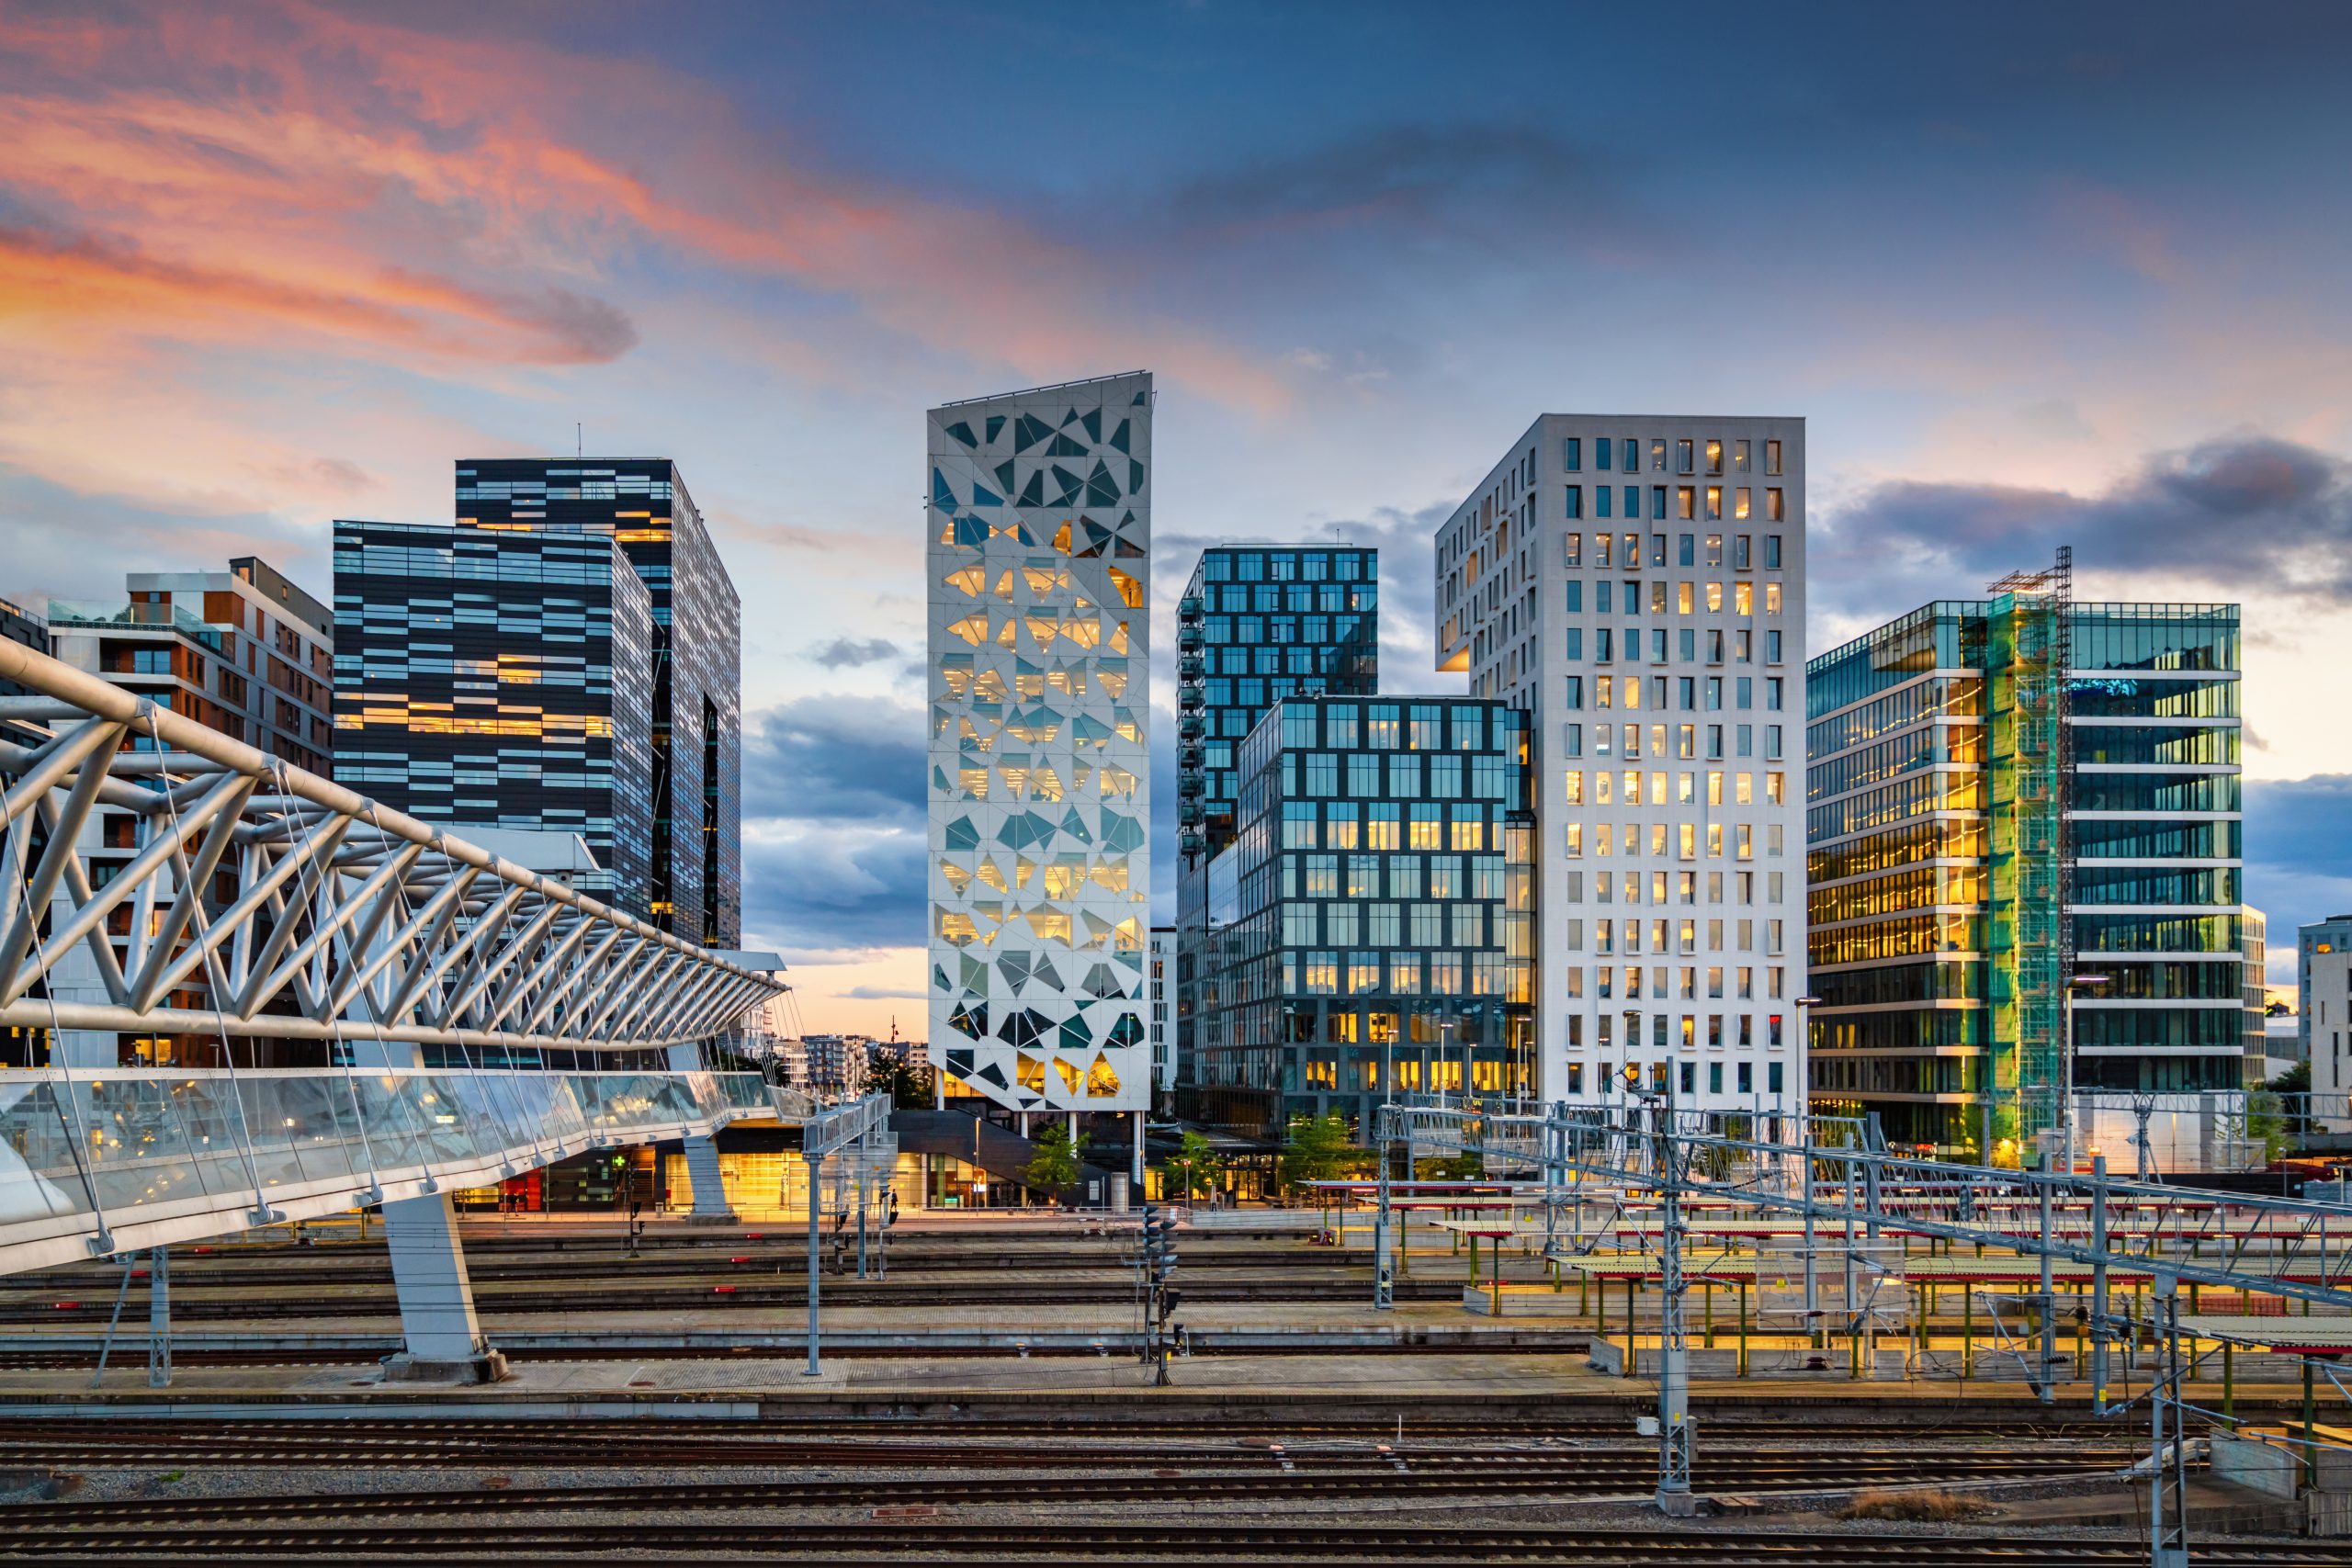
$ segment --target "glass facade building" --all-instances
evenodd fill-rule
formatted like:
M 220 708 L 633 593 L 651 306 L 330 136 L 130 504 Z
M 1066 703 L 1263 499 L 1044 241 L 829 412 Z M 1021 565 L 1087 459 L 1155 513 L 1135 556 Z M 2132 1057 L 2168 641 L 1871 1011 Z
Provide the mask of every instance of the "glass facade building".
M 455 476 L 458 524 L 500 534 L 585 533 L 606 536 L 618 545 L 646 589 L 652 626 L 647 669 L 651 776 L 647 909 L 653 924 L 690 941 L 728 949 L 741 947 L 741 601 L 678 468 L 670 458 L 459 459 Z
M 644 919 L 651 907 L 653 626 L 650 592 L 619 545 L 606 533 L 338 520 L 334 525 L 336 781 L 423 820 L 574 833 L 586 840 L 601 870 L 571 879 L 583 891 Z
M 944 405 L 926 414 L 930 1039 L 934 1059 L 963 1089 L 1019 1111 L 1147 1111 L 1152 1086 L 1147 1010 L 1151 377 L 1134 373 Z
M 1267 545 L 1210 547 L 1203 552 L 1179 603 L 1178 893 L 1177 1050 L 1180 1075 L 1198 1052 L 1194 1027 L 1206 944 L 1209 863 L 1234 841 L 1239 747 L 1273 704 L 1294 695 L 1368 695 L 1377 691 L 1378 553 L 1369 547 Z
M 1524 1095 L 1534 1091 L 1532 822 L 1525 716 L 1500 702 L 1437 698 L 1351 699 L 1292 696 L 1272 707 L 1240 746 L 1234 845 L 1210 862 L 1206 942 L 1199 984 L 1198 1058 L 1186 1097 L 1194 1118 L 1258 1141 L 1279 1140 L 1292 1115 L 1339 1111 L 1363 1136 L 1373 1110 L 1390 1091 Z
M 2077 1089 L 2162 1092 L 2238 1088 L 2245 1020 L 2237 606 L 2072 603 L 2043 573 L 1991 600 L 1936 602 L 1812 660 L 1808 666 L 1807 830 L 1810 891 L 1811 1093 L 1815 1110 L 1878 1111 L 1889 1137 L 1972 1157 L 2039 1131 L 2068 1075 Z

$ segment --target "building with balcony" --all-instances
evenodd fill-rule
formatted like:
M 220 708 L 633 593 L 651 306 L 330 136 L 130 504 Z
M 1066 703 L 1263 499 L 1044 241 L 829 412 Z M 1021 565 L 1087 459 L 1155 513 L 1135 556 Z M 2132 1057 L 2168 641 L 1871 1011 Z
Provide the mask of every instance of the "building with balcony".
M 0 637 L 45 655 L 52 655 L 52 644 L 45 613 L 0 598 Z M 26 694 L 18 683 L 0 679 L 0 695 L 21 695 Z
M 1810 661 L 1807 750 L 1812 1100 L 1817 1111 L 1877 1112 L 1890 1139 L 1973 1157 L 2025 1150 L 2057 1123 L 2064 1089 L 2162 1094 L 2239 1088 L 2245 1018 L 2239 740 L 2238 607 L 2225 604 L 2075 604 L 2064 553 L 2053 570 L 2004 578 L 1990 599 L 1935 602 Z
M 1291 696 L 1274 705 L 1239 746 L 1235 842 L 1210 862 L 1207 936 L 1199 984 L 1198 1056 L 1182 1097 L 1186 1116 L 1268 1146 L 1281 1138 L 1292 1116 L 1337 1111 L 1365 1137 L 1373 1109 L 1392 1092 L 1525 1096 L 1535 1090 L 1532 964 L 1533 833 L 1524 716 L 1498 700 Z
M 1511 445 L 1435 535 L 1438 667 L 1466 675 L 1471 694 L 1524 711 L 1534 778 L 1539 1092 L 1546 1100 L 1590 1101 L 1613 1090 L 1627 1065 L 1685 1104 L 1726 1110 L 1794 1108 L 1804 1091 L 1803 1041 L 1792 1018 L 1804 948 L 1804 884 L 1795 725 L 1804 707 L 1804 422 L 1795 418 L 1544 414 Z
M 947 404 L 926 414 L 925 513 L 929 685 L 929 1043 L 954 1091 L 978 1095 L 1019 1112 L 1134 1112 L 1139 1121 L 1150 1101 L 1152 1066 L 1148 1034 L 1149 609 L 1151 376 L 1138 372 Z
M 327 774 L 334 745 L 332 708 L 335 626 L 329 609 L 264 560 L 245 556 L 219 572 L 131 572 L 126 578 L 126 601 L 96 604 L 51 599 L 46 615 L 53 656 L 311 773 Z

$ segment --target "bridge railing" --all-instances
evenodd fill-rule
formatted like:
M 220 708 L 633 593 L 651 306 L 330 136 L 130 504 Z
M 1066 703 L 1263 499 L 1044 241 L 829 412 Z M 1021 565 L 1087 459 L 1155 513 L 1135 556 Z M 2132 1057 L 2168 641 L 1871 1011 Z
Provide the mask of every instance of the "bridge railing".
M 756 1074 L 593 1073 L 356 1068 L 350 1070 L 37 1070 L 0 1074 L 0 1273 L 220 1233 L 226 1213 L 260 1224 L 491 1181 L 597 1148 L 707 1133 L 739 1117 L 770 1114 L 769 1098 Z

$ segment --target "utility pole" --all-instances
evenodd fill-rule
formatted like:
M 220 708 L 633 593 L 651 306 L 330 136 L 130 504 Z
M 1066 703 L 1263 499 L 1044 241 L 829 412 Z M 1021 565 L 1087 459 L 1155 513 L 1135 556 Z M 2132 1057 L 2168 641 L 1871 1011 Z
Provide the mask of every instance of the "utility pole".
M 2151 1568 L 2188 1568 L 2185 1435 L 2180 1388 L 2178 1282 L 2175 1276 L 2159 1273 L 2152 1280 L 2150 1300 L 2163 1332 L 2163 1365 L 2150 1390 L 2152 1433 L 2149 1517 Z M 2166 1512 L 2166 1490 L 2172 1493 L 2172 1507 Z
M 1658 1433 L 1660 1446 L 1657 1505 L 1668 1517 L 1692 1517 L 1698 1508 L 1691 1492 L 1692 1436 L 1689 1418 L 1687 1347 L 1684 1332 L 1682 1260 L 1684 1228 L 1680 1207 L 1679 1143 L 1675 1126 L 1671 1077 L 1659 1092 L 1645 1092 L 1641 1096 L 1653 1120 L 1651 1164 L 1660 1196 L 1661 1312 Z M 1628 1346 L 1634 1344 L 1633 1325 L 1628 1320 Z

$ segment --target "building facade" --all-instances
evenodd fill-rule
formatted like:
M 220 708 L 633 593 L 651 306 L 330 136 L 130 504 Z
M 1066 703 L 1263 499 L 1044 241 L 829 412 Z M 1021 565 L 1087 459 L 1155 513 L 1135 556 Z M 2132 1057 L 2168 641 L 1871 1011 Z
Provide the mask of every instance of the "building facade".
M 125 601 L 91 604 L 51 599 L 46 614 L 52 657 L 298 767 L 324 776 L 330 771 L 335 624 L 324 605 L 266 562 L 250 557 L 232 559 L 224 572 L 128 573 Z M 228 1066 L 225 1043 L 216 1032 L 132 1035 L 67 1029 L 50 1041 L 46 1032 L 12 1032 L 5 1043 L 10 1060 L 94 1066 L 122 1065 L 209 1066 Z M 101 803 L 81 838 L 93 882 L 103 885 L 147 847 L 149 829 L 134 813 Z M 76 947 L 46 977 L 46 993 L 59 1001 L 109 999 L 109 988 L 86 949 Z M 239 1044 L 237 1066 L 306 1066 L 309 1047 L 271 1041 Z M 121 966 L 130 942 L 132 911 L 123 908 L 106 926 Z M 194 1009 L 204 1002 L 198 988 L 175 990 L 160 999 L 163 1005 Z M 71 908 L 61 890 L 51 919 L 64 919 Z M 125 750 L 153 750 L 153 739 L 132 736 Z M 175 890 L 167 873 L 157 892 L 168 901 Z
M 2267 1074 L 2267 916 L 2250 904 L 2240 908 L 2242 954 L 2242 990 L 2243 1001 L 2241 1080 L 2247 1088 L 2256 1087 Z
M 2235 606 L 2073 603 L 2064 556 L 2058 570 L 2005 580 L 1992 600 L 1936 602 L 1810 661 L 1807 829 L 1812 885 L 1813 1100 L 1816 1109 L 1878 1111 L 1889 1138 L 1981 1158 L 1988 1143 L 2028 1148 L 2056 1115 L 2058 1086 L 2142 1093 L 2237 1089 L 2245 1015 L 2239 775 L 2238 614 Z
M 651 915 L 653 626 L 649 591 L 619 544 L 605 532 L 337 520 L 334 525 L 336 605 L 344 637 L 336 656 L 336 781 L 424 821 L 579 834 L 598 865 L 571 879 L 582 891 L 644 919 Z
M 926 525 L 929 626 L 930 1041 L 946 1073 L 971 1090 L 1018 1111 L 1144 1111 L 1149 1105 L 1152 1066 L 1147 1028 L 1151 376 L 1134 373 L 944 405 L 927 413 Z
M 335 625 L 328 608 L 266 562 L 250 556 L 232 559 L 224 572 L 128 573 L 125 602 L 92 604 L 51 599 L 47 613 L 52 656 L 297 766 L 324 776 L 332 766 Z
M 2352 1057 L 2347 1057 L 2346 1035 L 2352 1035 L 2352 913 L 2301 926 L 2298 931 L 2298 1043 L 2301 1058 L 2310 1063 L 2312 1091 L 2336 1104 L 2352 1089 Z M 2342 1118 L 2330 1118 L 2331 1127 L 2344 1125 Z
M 1368 695 L 1377 691 L 1378 555 L 1371 548 L 1339 546 L 1252 545 L 1212 547 L 1203 551 L 1179 603 L 1178 899 L 1174 1055 L 1180 1077 L 1198 1054 L 1194 1031 L 1206 945 L 1209 863 L 1234 841 L 1238 748 L 1272 704 L 1293 695 Z
M 648 855 L 648 911 L 653 923 L 691 942 L 726 949 L 741 946 L 741 600 L 675 463 L 666 457 L 571 459 L 459 459 L 456 468 L 458 524 L 503 534 L 584 533 L 609 536 L 626 555 L 648 594 L 652 629 L 646 675 L 650 690 L 650 829 Z
M 1261 1143 L 1279 1140 L 1293 1116 L 1337 1111 L 1367 1137 L 1373 1108 L 1393 1092 L 1521 1097 L 1535 1091 L 1532 950 L 1534 830 L 1524 716 L 1502 702 L 1427 697 L 1351 699 L 1295 696 L 1274 705 L 1241 745 L 1235 843 L 1210 863 L 1209 931 L 1200 983 L 1199 1050 L 1187 1110 L 1197 1119 Z
M 1149 1009 L 1148 1029 L 1151 1053 L 1153 1087 L 1158 1095 L 1172 1091 L 1175 1086 L 1176 1054 L 1173 1012 L 1178 934 L 1174 927 L 1153 926 L 1148 934 L 1148 996 Z
M 1729 1110 L 1793 1108 L 1804 1093 L 1804 1043 L 1792 1012 L 1804 964 L 1805 907 L 1797 725 L 1804 709 L 1804 422 L 1795 418 L 1543 415 L 1514 443 L 1435 536 L 1439 669 L 1466 674 L 1471 693 L 1526 711 L 1536 817 L 1538 1091 L 1544 1100 L 1591 1100 L 1614 1091 L 1627 1065 L 1686 1103 Z

